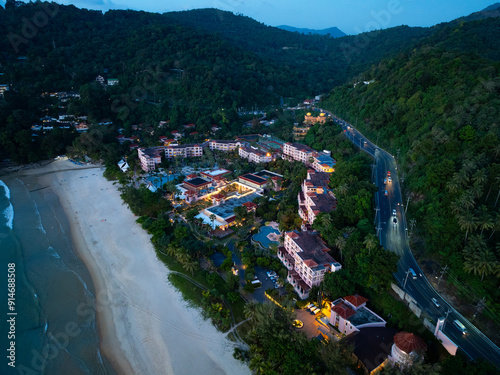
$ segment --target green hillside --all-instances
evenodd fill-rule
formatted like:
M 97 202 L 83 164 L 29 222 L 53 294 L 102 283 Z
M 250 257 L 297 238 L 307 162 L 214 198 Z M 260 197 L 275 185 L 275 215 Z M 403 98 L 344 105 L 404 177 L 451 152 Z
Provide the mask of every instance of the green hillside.
M 500 46 L 498 42 L 499 18 L 468 22 L 454 22 L 443 26 L 411 52 L 401 54 L 396 58 L 386 59 L 362 76 L 366 79 L 374 79 L 373 83 L 366 85 L 362 83 L 355 86 L 352 82 L 335 89 L 323 103 L 324 107 L 349 120 L 372 139 L 395 155 L 400 152 L 400 177 L 404 177 L 405 202 L 409 198 L 408 221 L 415 220 L 416 229 L 412 238 L 414 251 L 426 258 L 435 260 L 441 265 L 451 267 L 450 278 L 460 287 L 464 282 L 473 286 L 473 292 L 458 288 L 462 297 L 474 304 L 481 298 L 486 298 L 489 307 L 484 312 L 486 320 L 493 318 L 498 322 L 499 304 L 500 250 L 499 246 L 500 204 L 500 129 L 498 125 L 498 115 L 500 107 Z

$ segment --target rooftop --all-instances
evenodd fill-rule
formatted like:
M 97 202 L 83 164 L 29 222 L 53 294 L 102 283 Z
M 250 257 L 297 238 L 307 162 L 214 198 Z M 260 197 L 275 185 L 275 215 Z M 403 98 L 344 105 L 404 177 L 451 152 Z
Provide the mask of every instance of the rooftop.
M 249 173 L 238 177 L 247 180 L 253 183 L 261 185 L 265 184 L 267 180 L 266 179 L 261 177 L 254 174 Z
M 203 178 L 197 177 L 192 179 L 184 181 L 184 183 L 194 187 L 200 187 L 211 183 L 211 181 L 209 181 Z
M 260 195 L 254 193 L 249 194 L 238 198 L 232 198 L 228 199 L 223 203 L 219 205 L 210 207 L 205 210 L 212 213 L 221 218 L 226 220 L 234 215 L 234 208 L 238 207 L 247 202 L 251 202 Z
M 421 338 L 417 336 L 412 333 L 404 332 L 398 332 L 394 337 L 394 342 L 399 349 L 409 354 L 416 350 L 426 351 L 427 347 L 425 343 Z

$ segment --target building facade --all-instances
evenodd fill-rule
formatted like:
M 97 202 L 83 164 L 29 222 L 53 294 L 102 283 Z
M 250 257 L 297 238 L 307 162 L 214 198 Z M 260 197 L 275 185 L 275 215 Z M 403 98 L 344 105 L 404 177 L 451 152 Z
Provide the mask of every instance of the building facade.
M 326 273 L 339 271 L 342 266 L 332 257 L 328 253 L 329 249 L 321 238 L 316 233 L 291 231 L 285 233 L 284 240 L 284 246 L 278 248 L 278 257 L 286 267 L 288 271 L 287 281 L 292 285 L 301 299 L 305 299 L 309 297 L 309 293 L 311 288 L 321 283 Z
M 187 157 L 201 157 L 203 154 L 203 149 L 201 145 L 195 144 L 186 144 L 182 145 L 170 145 L 165 148 L 165 157 L 168 159 L 172 159 L 178 157 L 186 158 Z
M 138 148 L 138 156 L 141 164 L 141 168 L 146 172 L 154 171 L 157 165 L 161 163 L 161 155 L 164 151 L 164 147 L 156 147 L 152 148 Z

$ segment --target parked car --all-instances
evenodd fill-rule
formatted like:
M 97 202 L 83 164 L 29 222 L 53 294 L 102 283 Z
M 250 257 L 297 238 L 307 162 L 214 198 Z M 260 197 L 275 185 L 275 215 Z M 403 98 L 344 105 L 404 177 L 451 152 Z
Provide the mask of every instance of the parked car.
M 436 298 L 432 298 L 431 300 L 434 305 L 438 308 L 440 307 L 440 305 Z

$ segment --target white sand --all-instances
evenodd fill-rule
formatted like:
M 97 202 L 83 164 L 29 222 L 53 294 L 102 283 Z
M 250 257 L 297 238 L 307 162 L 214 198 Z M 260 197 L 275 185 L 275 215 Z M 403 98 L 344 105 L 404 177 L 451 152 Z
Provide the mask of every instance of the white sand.
M 234 345 L 208 321 L 203 320 L 198 310 L 188 307 L 181 296 L 167 280 L 168 269 L 157 259 L 148 234 L 135 222 L 136 218 L 122 201 L 116 186 L 103 177 L 101 168 L 85 169 L 66 161 L 57 161 L 44 168 L 32 172 L 37 175 L 52 171 L 41 178 L 58 195 L 71 223 L 72 233 L 77 250 L 88 267 L 96 289 L 97 317 L 101 340 L 101 349 L 120 374 L 250 374 L 250 370 L 232 357 Z

